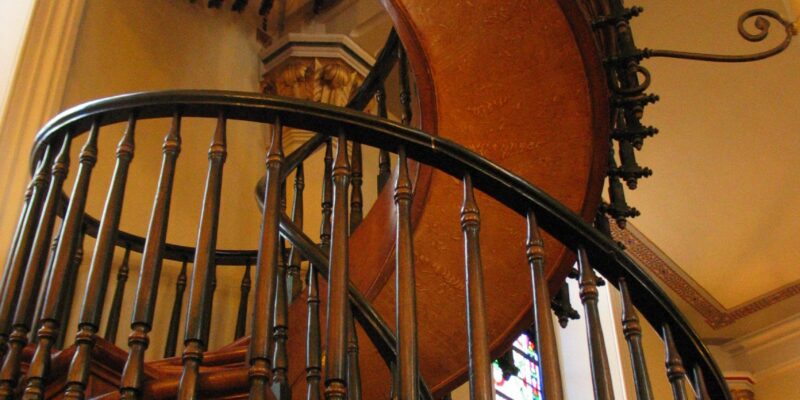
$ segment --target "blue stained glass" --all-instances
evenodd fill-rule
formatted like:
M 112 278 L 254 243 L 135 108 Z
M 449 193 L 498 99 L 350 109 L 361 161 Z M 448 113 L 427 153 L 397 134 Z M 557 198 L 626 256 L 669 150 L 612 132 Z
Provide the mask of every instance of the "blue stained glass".
M 495 384 L 495 389 L 499 399 L 508 400 L 542 400 L 538 357 L 534 344 L 525 333 L 514 342 L 512 349 L 513 358 L 515 367 L 519 369 L 519 373 L 511 376 L 507 379 L 503 378 L 502 371 L 497 362 L 493 362 L 493 373 Z

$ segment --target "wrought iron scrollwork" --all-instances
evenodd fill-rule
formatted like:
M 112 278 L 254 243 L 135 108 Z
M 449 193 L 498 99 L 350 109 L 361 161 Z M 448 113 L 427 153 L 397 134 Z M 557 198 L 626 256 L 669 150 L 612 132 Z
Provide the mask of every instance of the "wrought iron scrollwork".
M 777 12 L 769 9 L 753 9 L 742 14 L 738 20 L 738 33 L 746 40 L 752 42 L 760 42 L 766 39 L 769 35 L 771 23 L 770 19 L 777 21 L 784 28 L 786 36 L 780 44 L 768 50 L 746 55 L 721 55 L 689 52 L 666 50 L 643 49 L 642 54 L 644 58 L 661 57 L 716 62 L 736 63 L 756 61 L 768 58 L 783 52 L 790 44 L 794 35 L 799 33 L 794 23 L 786 20 Z M 749 32 L 747 26 L 749 20 L 753 20 L 757 32 L 753 33 Z
M 638 188 L 638 180 L 652 175 L 652 170 L 637 163 L 635 150 L 641 150 L 645 139 L 658 134 L 658 129 L 642 124 L 641 120 L 646 106 L 660 100 L 657 95 L 645 93 L 651 83 L 651 73 L 640 64 L 644 59 L 659 57 L 716 62 L 736 63 L 762 60 L 783 52 L 791 43 L 794 35 L 798 35 L 798 25 L 785 19 L 776 11 L 765 9 L 756 9 L 745 12 L 738 19 L 738 31 L 742 38 L 750 42 L 762 42 L 768 38 L 772 21 L 776 21 L 785 30 L 785 37 L 781 43 L 767 50 L 747 55 L 722 55 L 642 48 L 636 46 L 629 21 L 645 11 L 640 7 L 625 7 L 622 0 L 588 0 L 586 8 L 591 15 L 591 21 L 599 44 L 604 54 L 609 89 L 611 93 L 612 121 L 610 152 L 608 168 L 608 191 L 610 203 L 600 208 L 623 229 L 627 219 L 638 216 L 640 212 L 626 203 L 623 183 L 631 190 Z

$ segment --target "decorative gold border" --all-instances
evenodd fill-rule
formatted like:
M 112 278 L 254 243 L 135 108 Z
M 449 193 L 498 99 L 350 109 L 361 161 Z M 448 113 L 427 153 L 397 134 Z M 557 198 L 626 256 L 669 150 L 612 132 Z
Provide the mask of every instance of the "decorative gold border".
M 705 320 L 712 329 L 719 329 L 729 325 L 740 319 L 795 296 L 800 294 L 800 281 L 793 283 L 730 309 L 723 307 L 708 294 L 697 289 L 697 284 L 692 282 L 676 270 L 677 266 L 673 267 L 674 263 L 664 259 L 637 235 L 645 236 L 640 233 L 634 234 L 629 229 L 621 230 L 615 224 L 611 223 L 613 237 L 625 245 L 627 253 L 633 257 L 685 301 L 691 305 Z

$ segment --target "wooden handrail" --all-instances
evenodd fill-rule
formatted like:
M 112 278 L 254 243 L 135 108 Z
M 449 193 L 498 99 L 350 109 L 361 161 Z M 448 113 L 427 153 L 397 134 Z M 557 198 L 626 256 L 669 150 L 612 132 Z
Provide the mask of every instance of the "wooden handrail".
M 88 103 L 60 114 L 37 134 L 34 162 L 42 155 L 45 146 L 65 131 L 80 133 L 87 129 L 95 118 L 102 117 L 103 125 L 123 121 L 134 108 L 140 119 L 167 117 L 177 109 L 186 117 L 212 117 L 224 109 L 228 118 L 268 123 L 279 116 L 285 125 L 329 135 L 342 130 L 348 139 L 393 152 L 403 145 L 409 157 L 458 178 L 470 173 L 475 188 L 493 197 L 509 208 L 524 216 L 529 210 L 535 212 L 541 228 L 571 248 L 583 247 L 594 266 L 607 280 L 616 285 L 619 278 L 624 277 L 631 292 L 631 299 L 645 318 L 656 327 L 667 323 L 672 329 L 677 347 L 684 350 L 683 359 L 689 366 L 700 365 L 708 382 L 708 390 L 712 396 L 726 398 L 724 380 L 708 351 L 677 309 L 658 285 L 609 238 L 591 226 L 556 200 L 530 183 L 454 142 L 359 112 L 314 103 L 249 93 L 202 91 L 172 91 L 118 96 Z

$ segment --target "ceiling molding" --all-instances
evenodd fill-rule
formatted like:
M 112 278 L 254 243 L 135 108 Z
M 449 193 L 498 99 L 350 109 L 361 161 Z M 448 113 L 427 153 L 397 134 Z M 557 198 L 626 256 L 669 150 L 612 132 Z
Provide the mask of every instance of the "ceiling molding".
M 796 314 L 787 319 L 731 341 L 722 346 L 723 350 L 727 352 L 739 366 L 747 366 L 752 372 L 757 381 L 792 370 L 800 369 L 800 314 Z
M 622 230 L 612 223 L 612 236 L 625 245 L 627 253 L 644 266 L 646 270 L 661 281 L 682 299 L 695 309 L 712 329 L 719 329 L 732 324 L 738 320 L 791 298 L 800 294 L 800 281 L 796 281 L 757 297 L 746 301 L 732 308 L 726 308 L 693 279 L 644 235 L 629 223 L 627 229 Z

